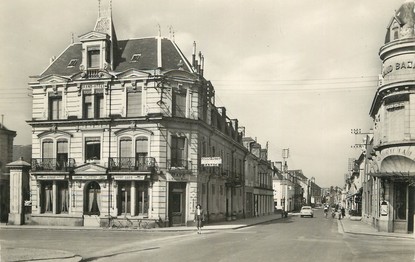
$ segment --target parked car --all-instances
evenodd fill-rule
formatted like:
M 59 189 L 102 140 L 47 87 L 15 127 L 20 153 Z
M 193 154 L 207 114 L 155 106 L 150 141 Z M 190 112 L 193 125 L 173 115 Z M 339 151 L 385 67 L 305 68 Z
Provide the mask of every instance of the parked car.
M 301 217 L 308 216 L 313 217 L 314 214 L 313 213 L 312 207 L 310 206 L 303 206 L 300 211 L 300 215 Z

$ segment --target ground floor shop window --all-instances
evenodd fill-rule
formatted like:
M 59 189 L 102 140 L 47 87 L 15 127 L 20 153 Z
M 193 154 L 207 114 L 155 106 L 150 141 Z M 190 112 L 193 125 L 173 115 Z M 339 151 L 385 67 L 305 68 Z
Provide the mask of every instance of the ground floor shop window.
M 57 212 L 60 213 L 68 213 L 69 211 L 69 193 L 68 182 L 58 182 L 57 185 L 57 191 L 58 195 L 57 196 L 58 200 L 57 204 Z
M 395 207 L 396 205 L 395 219 L 402 220 L 406 220 L 407 201 L 407 184 L 405 183 L 396 183 L 395 186 Z
M 52 213 L 53 211 L 53 196 L 52 187 L 53 189 L 52 181 L 45 181 L 42 183 L 41 190 L 41 205 L 40 203 L 41 209 L 41 213 Z
M 86 187 L 84 209 L 85 214 L 92 215 L 100 215 L 101 196 L 100 187 L 98 183 L 96 182 L 90 182 Z
M 41 181 L 40 197 L 40 201 L 41 213 L 55 213 L 53 214 L 68 213 L 69 211 L 69 190 L 67 181 Z M 54 205 L 57 208 L 54 211 Z
M 117 201 L 118 211 L 118 215 L 144 216 L 148 215 L 149 202 L 148 191 L 149 186 L 147 182 L 125 181 L 123 182 L 119 182 L 118 187 L 118 197 Z

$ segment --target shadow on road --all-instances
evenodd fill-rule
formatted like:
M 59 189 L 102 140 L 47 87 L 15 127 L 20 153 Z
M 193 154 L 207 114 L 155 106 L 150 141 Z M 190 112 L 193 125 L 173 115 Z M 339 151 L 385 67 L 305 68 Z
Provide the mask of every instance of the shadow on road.
M 130 253 L 146 251 L 160 249 L 160 247 L 151 247 L 149 248 L 142 249 L 136 250 L 130 250 L 122 252 L 114 253 L 107 255 L 92 257 L 85 259 L 83 259 L 80 261 L 85 262 L 94 261 L 98 259 L 105 258 L 113 257 L 118 255 Z
M 281 224 L 292 223 L 294 222 L 292 218 L 288 217 L 290 218 L 281 218 L 283 219 L 274 220 L 262 223 L 257 225 L 258 226 L 264 225 L 275 224 Z

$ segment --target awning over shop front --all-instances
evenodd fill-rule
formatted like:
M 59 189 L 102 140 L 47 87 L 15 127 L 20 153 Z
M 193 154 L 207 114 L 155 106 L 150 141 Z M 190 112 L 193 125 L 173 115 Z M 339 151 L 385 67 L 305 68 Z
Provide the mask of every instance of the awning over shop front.
M 367 174 L 374 177 L 378 177 L 382 178 L 384 177 L 393 178 L 391 177 L 400 178 L 415 177 L 415 172 L 378 172 L 374 173 L 369 173 Z
M 361 196 L 363 192 L 363 188 L 361 186 L 358 191 L 352 194 L 349 194 L 345 197 L 348 199 L 349 199 L 356 196 Z

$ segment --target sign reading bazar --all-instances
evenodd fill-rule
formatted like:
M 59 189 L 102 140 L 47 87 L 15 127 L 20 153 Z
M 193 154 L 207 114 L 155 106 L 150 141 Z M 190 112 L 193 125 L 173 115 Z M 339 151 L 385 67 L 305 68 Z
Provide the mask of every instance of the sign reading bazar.
M 220 166 L 218 165 L 222 164 L 222 160 L 221 157 L 202 157 L 201 160 L 201 164 L 205 166 Z
M 406 69 L 415 69 L 415 61 L 402 61 L 404 62 L 400 62 L 384 66 L 382 72 L 382 76 L 384 77 L 391 73 L 395 70 L 396 71 Z

